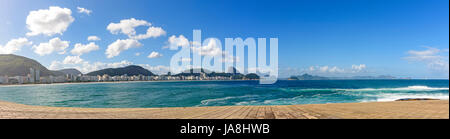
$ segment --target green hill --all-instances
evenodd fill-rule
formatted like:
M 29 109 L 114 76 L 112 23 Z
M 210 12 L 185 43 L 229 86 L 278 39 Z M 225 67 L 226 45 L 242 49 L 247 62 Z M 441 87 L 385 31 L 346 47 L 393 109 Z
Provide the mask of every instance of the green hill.
M 58 76 L 63 75 L 63 73 L 55 71 L 51 71 L 49 70 L 38 62 L 34 60 L 24 57 L 11 54 L 0 54 L 0 76 L 5 76 L 3 75 L 12 76 L 25 76 L 29 74 L 30 72 L 30 68 L 41 71 L 40 72 L 40 76 L 50 76 L 50 75 L 54 76 Z
M 86 75 L 93 76 L 102 75 L 106 74 L 110 76 L 118 76 L 125 75 L 125 74 L 129 76 L 139 75 L 150 76 L 155 75 L 150 71 L 146 69 L 139 66 L 132 65 L 130 66 L 119 68 L 109 68 L 92 72 L 91 72 Z

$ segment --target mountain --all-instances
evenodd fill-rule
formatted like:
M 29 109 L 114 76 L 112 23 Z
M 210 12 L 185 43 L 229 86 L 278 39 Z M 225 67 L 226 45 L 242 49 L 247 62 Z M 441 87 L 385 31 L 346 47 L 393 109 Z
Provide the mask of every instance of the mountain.
M 75 69 L 61 69 L 63 70 L 58 70 L 58 72 L 60 72 L 64 74 L 77 75 L 82 74 L 79 70 Z
M 227 73 L 231 73 L 236 74 L 241 73 L 234 67 L 230 67 L 227 69 Z
M 56 71 L 51 71 L 49 70 L 38 62 L 34 60 L 21 56 L 19 56 L 11 54 L 0 54 L 0 76 L 5 76 L 3 75 L 12 76 L 27 76 L 30 72 L 30 68 L 41 71 L 40 72 L 40 76 L 50 76 L 50 75 L 54 76 L 58 76 L 63 75 L 63 73 Z
M 183 73 L 210 73 L 212 72 L 206 69 L 200 68 L 195 68 L 193 69 L 189 69 L 182 72 Z
M 251 74 L 248 74 L 244 76 L 246 79 L 250 79 L 255 80 L 256 79 L 260 79 L 260 78 L 257 74 L 253 73 L 249 73 Z
M 311 75 L 307 74 L 304 74 L 300 76 L 293 76 L 288 79 L 293 80 L 325 80 L 330 79 L 326 77 L 316 76 Z
M 150 76 L 155 75 L 150 71 L 146 69 L 139 66 L 133 65 L 129 66 L 120 68 L 109 68 L 92 72 L 88 73 L 87 75 L 91 76 L 95 76 L 99 75 L 101 76 L 105 74 L 109 75 L 110 76 L 118 76 L 125 75 L 125 74 L 129 76 L 139 75 Z
M 398 78 L 391 76 L 387 75 L 373 76 L 361 76 L 343 77 L 327 77 L 317 76 L 306 74 L 304 74 L 300 76 L 292 76 L 287 79 L 290 80 L 356 80 L 360 79 L 363 80 L 380 79 L 398 79 Z
M 199 76 L 202 74 L 200 73 L 204 73 L 209 77 L 218 77 L 216 76 L 225 77 L 232 77 L 238 79 L 240 79 L 244 77 L 244 75 L 240 74 L 235 68 L 231 67 L 227 70 L 234 73 L 230 73 L 218 72 L 212 71 L 202 68 L 197 68 L 185 70 L 184 72 L 174 75 L 177 76 Z

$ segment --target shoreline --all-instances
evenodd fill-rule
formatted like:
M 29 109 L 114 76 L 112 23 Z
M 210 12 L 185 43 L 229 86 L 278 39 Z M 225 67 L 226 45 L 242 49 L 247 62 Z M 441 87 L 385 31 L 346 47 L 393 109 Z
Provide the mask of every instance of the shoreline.
M 449 100 L 432 100 L 410 101 L 371 102 L 357 103 L 340 103 L 318 104 L 290 105 L 273 105 L 251 106 L 218 106 L 196 107 L 177 107 L 155 108 L 88 108 L 66 107 L 35 106 L 3 101 L 0 100 L 0 119 L 449 119 Z
M 225 82 L 232 81 L 260 81 L 258 80 L 159 80 L 157 81 L 121 81 L 103 82 L 76 82 L 58 83 L 52 83 L 48 84 L 44 83 L 32 84 L 0 84 L 0 87 L 9 87 L 28 86 L 37 86 L 54 85 L 61 85 L 80 84 L 105 84 L 124 83 L 132 83 L 151 82 L 201 82 L 214 81 L 216 82 L 221 81 Z
M 221 81 L 225 82 L 234 81 L 260 81 L 258 80 L 159 80 L 155 81 L 118 81 L 98 82 L 75 82 L 55 83 L 47 83 L 27 84 L 0 84 L 0 87 L 8 87 L 27 86 L 46 85 L 58 85 L 77 84 L 100 84 L 119 83 L 130 83 L 149 82 L 203 82 L 214 81 L 216 82 Z M 405 79 L 343 79 L 323 80 L 292 80 L 282 79 L 278 79 L 278 81 L 320 81 L 347 80 L 407 80 Z M 406 79 L 409 80 L 450 80 L 448 79 Z

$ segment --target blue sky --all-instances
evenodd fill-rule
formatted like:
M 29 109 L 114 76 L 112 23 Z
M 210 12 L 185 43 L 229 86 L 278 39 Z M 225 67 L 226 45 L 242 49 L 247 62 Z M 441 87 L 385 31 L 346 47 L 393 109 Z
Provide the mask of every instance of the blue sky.
M 88 72 L 95 69 L 133 64 L 138 64 L 158 73 L 166 72 L 172 55 L 178 52 L 162 48 L 170 44 L 169 37 L 182 35 L 192 41 L 192 29 L 202 29 L 202 39 L 213 37 L 220 39 L 241 37 L 268 38 L 279 38 L 279 65 L 280 77 L 284 77 L 306 73 L 327 76 L 386 75 L 417 78 L 448 78 L 449 20 L 449 5 L 448 0 L 303 0 L 296 1 L 242 0 L 160 0 L 156 1 L 140 0 L 129 1 L 121 0 L 112 1 L 106 0 L 0 0 L 0 49 L 0 53 L 11 53 L 28 57 L 36 60 L 51 69 L 56 69 L 74 67 L 84 72 Z M 105 53 L 109 46 L 119 39 L 124 40 L 130 37 L 124 33 L 120 32 L 115 34 L 107 29 L 108 25 L 132 18 L 152 24 L 135 27 L 137 34 L 145 34 L 148 27 L 161 28 L 165 32 L 155 37 L 137 40 L 143 46 L 130 48 L 122 51 L 116 56 L 108 59 Z M 28 35 L 32 30 L 28 26 L 40 26 L 33 23 L 26 24 L 31 11 L 48 10 L 51 5 L 60 8 L 56 11 L 66 8 L 71 12 L 72 22 L 53 33 L 44 32 L 37 35 Z M 49 54 L 41 55 L 35 51 L 39 45 L 47 52 L 43 43 L 47 43 L 56 37 L 69 43 L 64 50 L 55 50 Z M 99 48 L 79 55 L 71 53 L 77 43 L 85 45 L 92 42 Z M 6 51 L 16 45 L 8 43 L 17 38 L 26 38 L 29 43 L 25 43 L 18 49 Z M 98 36 L 101 40 L 96 41 L 87 41 L 88 36 Z M 148 58 L 151 52 L 158 52 L 155 58 Z M 89 13 L 79 11 L 77 7 L 84 8 L 90 11 Z M 33 31 L 39 33 L 39 27 Z

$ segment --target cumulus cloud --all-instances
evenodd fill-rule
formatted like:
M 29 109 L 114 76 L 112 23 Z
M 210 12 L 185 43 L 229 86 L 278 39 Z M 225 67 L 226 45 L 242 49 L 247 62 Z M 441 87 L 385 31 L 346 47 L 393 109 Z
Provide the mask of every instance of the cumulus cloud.
M 71 51 L 71 52 L 73 55 L 77 55 L 79 56 L 89 52 L 94 51 L 99 49 L 99 46 L 97 45 L 93 42 L 90 43 L 85 45 L 84 45 L 80 43 L 75 44 L 74 48 Z
M 181 58 L 181 62 L 191 62 L 193 60 L 190 58 Z
M 343 69 L 336 66 L 312 66 L 308 68 L 309 72 L 314 73 L 343 73 L 347 71 Z
M 78 56 L 68 56 L 63 60 L 63 64 L 81 64 L 84 60 L 82 59 Z
M 71 15 L 71 10 L 67 8 L 63 8 L 55 6 L 52 6 L 48 8 L 50 9 L 42 9 L 35 11 L 31 11 L 27 17 L 26 21 L 27 27 L 31 32 L 29 32 L 25 35 L 30 36 L 35 36 L 41 34 L 49 36 L 51 36 L 55 34 L 61 34 L 66 31 L 69 26 L 74 20 L 74 19 Z
M 79 7 L 77 7 L 78 13 L 83 13 L 89 15 L 92 13 L 92 10 L 89 10 L 85 8 Z
M 366 65 L 365 64 L 361 64 L 359 65 L 352 65 L 352 70 L 357 71 L 361 71 L 365 69 L 366 67 Z
M 119 39 L 117 40 L 108 46 L 108 47 L 105 54 L 107 55 L 107 58 L 112 58 L 119 55 L 122 51 L 127 50 L 131 48 L 134 48 L 142 46 L 143 45 L 136 40 L 132 39 L 121 40 Z
M 164 56 L 158 52 L 152 51 L 154 52 L 151 52 L 148 56 L 148 58 L 158 58 Z
M 107 26 L 107 30 L 109 30 L 112 34 L 116 34 L 121 33 L 131 36 L 136 34 L 136 32 L 135 28 L 139 26 L 151 26 L 151 24 L 144 20 L 137 20 L 134 18 L 130 18 L 132 19 L 126 19 L 122 20 L 118 23 L 111 23 Z
M 86 39 L 89 41 L 97 41 L 102 40 L 97 36 L 90 36 Z
M 122 20 L 118 23 L 111 23 L 107 26 L 107 30 L 108 30 L 113 34 L 117 34 L 121 33 L 127 35 L 130 39 L 134 39 L 138 40 L 150 38 L 155 38 L 166 34 L 166 32 L 160 27 L 153 27 L 152 24 L 144 20 L 138 20 L 134 18 L 129 18 L 131 19 L 126 19 Z M 140 34 L 136 35 L 136 32 L 135 28 L 140 26 L 148 26 L 147 32 L 144 34 Z
M 11 54 L 21 50 L 22 47 L 25 46 L 32 45 L 32 42 L 30 41 L 26 38 L 20 38 L 16 39 L 13 39 L 7 42 L 5 46 L 0 45 L 0 54 Z
M 222 49 L 218 46 L 218 42 L 214 40 L 210 40 L 205 46 L 195 47 L 196 46 L 191 47 L 193 52 L 198 54 L 202 56 L 215 56 L 222 55 L 223 53 Z
M 179 37 L 174 36 L 176 35 L 171 35 L 173 36 L 169 37 L 168 42 L 168 46 L 163 47 L 165 48 L 169 48 L 171 50 L 178 50 L 178 47 L 189 47 L 190 45 L 189 40 L 185 37 L 183 35 L 179 35 Z
M 69 45 L 69 41 L 63 41 L 59 38 L 57 37 L 52 39 L 47 43 L 41 43 L 38 45 L 33 46 L 34 52 L 42 56 L 50 54 L 54 52 L 59 52 L 59 54 L 64 54 L 67 47 L 68 49 Z
M 219 42 L 217 42 L 217 40 L 212 39 L 208 41 L 206 45 L 202 45 L 198 43 L 194 42 L 190 42 L 187 38 L 182 35 L 176 36 L 174 35 L 168 38 L 168 45 L 163 47 L 164 48 L 168 48 L 171 50 L 178 50 L 178 47 L 190 47 L 193 53 L 202 56 L 223 56 L 222 61 L 223 62 L 230 63 L 239 62 L 239 57 L 235 56 L 232 55 L 234 54 L 229 54 L 222 50 L 219 46 Z
M 426 64 L 430 69 L 439 71 L 443 71 L 443 72 L 448 74 L 449 70 L 449 62 L 448 49 L 441 49 L 430 47 L 426 47 L 426 50 L 419 51 L 417 50 L 411 50 L 407 52 L 408 56 L 404 58 L 408 61 L 413 62 L 417 62 Z
M 57 70 L 64 69 L 65 68 L 63 64 L 59 61 L 52 61 L 52 62 L 48 68 L 48 69 L 53 70 Z
M 160 27 L 151 27 L 147 30 L 146 34 L 140 34 L 135 36 L 131 36 L 130 38 L 140 40 L 150 38 L 155 38 L 166 34 L 166 32 Z
M 170 70 L 171 69 L 167 66 L 160 65 L 156 66 L 152 66 L 148 64 L 137 64 L 140 66 L 154 73 L 159 75 L 168 73 Z

